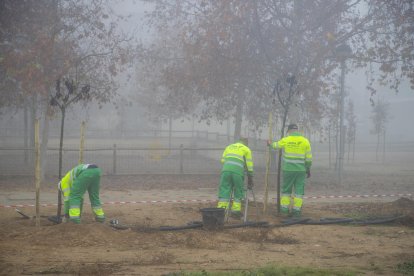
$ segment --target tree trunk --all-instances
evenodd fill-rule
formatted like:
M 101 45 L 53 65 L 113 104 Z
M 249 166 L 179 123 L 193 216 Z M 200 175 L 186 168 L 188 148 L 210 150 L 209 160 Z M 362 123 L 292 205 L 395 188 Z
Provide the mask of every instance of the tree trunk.
M 243 102 L 244 104 L 243 97 L 244 99 L 243 94 L 245 93 L 240 93 L 238 98 L 237 103 L 235 117 L 235 122 L 234 139 L 235 141 L 239 139 L 241 136 L 241 130 L 243 115 Z
M 378 161 L 379 143 L 380 145 L 380 131 L 377 135 L 377 139 L 376 152 L 376 161 Z
M 29 143 L 29 126 L 28 122 L 29 118 L 28 109 L 28 103 L 25 99 L 24 106 L 24 149 L 25 147 L 24 154 L 24 162 L 26 166 L 28 165 L 29 161 L 29 149 L 28 151 Z
M 62 176 L 62 161 L 63 141 L 64 128 L 65 114 L 65 107 L 64 107 L 62 108 L 61 109 L 61 116 L 62 114 L 61 121 L 60 141 L 59 146 L 59 171 L 58 175 L 59 181 L 61 180 Z M 60 191 L 58 189 L 58 200 L 57 217 L 60 221 L 61 216 L 62 200 L 62 196 Z
M 336 132 L 335 139 L 335 152 L 336 150 L 335 154 L 336 158 L 334 159 L 336 160 L 335 163 L 335 170 L 337 170 L 339 165 L 339 157 L 340 159 L 339 152 L 339 139 L 338 141 L 339 133 L 339 128 L 337 124 L 335 131 Z
M 34 164 L 34 147 L 35 143 L 34 139 L 35 131 L 35 123 L 37 112 L 37 97 L 36 95 L 32 95 L 31 99 L 30 114 L 30 146 L 31 150 L 30 159 L 30 164 Z
M 385 140 L 386 136 L 386 131 L 384 128 L 383 135 L 383 149 L 382 160 L 383 158 L 382 162 L 385 163 L 385 148 L 386 138 Z
M 229 144 L 231 139 L 230 138 L 230 119 L 227 119 L 227 141 Z
M 168 120 L 169 125 L 169 129 L 168 144 L 169 151 L 171 151 L 172 135 L 172 116 L 170 116 Z
M 356 160 L 355 159 L 355 151 L 356 137 L 356 127 L 355 130 L 353 137 L 353 148 L 352 161 Z
M 45 177 L 47 165 L 47 150 L 49 134 L 49 121 L 50 123 L 49 116 L 50 112 L 49 97 L 50 91 L 49 91 L 43 100 L 43 123 L 42 134 L 40 150 L 41 169 L 40 181 L 43 181 Z
M 328 133 L 328 146 L 329 162 L 329 168 L 331 168 L 331 124 L 329 124 Z
M 347 160 L 348 165 L 350 163 L 350 159 L 351 145 L 351 141 L 352 140 L 348 141 L 348 145 Z

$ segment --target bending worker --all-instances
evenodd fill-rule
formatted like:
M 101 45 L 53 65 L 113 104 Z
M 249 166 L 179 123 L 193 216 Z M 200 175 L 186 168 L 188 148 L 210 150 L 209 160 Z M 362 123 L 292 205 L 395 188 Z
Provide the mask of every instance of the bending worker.
M 301 135 L 298 130 L 298 126 L 295 124 L 289 124 L 287 131 L 287 136 L 276 142 L 268 141 L 268 146 L 270 146 L 274 149 L 283 149 L 282 173 L 283 177 L 283 181 L 281 193 L 281 199 L 280 201 L 282 214 L 289 214 L 289 210 L 291 203 L 292 191 L 294 189 L 292 214 L 295 216 L 300 216 L 303 203 L 305 180 L 305 176 L 310 177 L 310 170 L 312 163 L 312 156 L 310 143 L 307 138 Z
M 223 165 L 221 173 L 220 183 L 218 195 L 219 199 L 217 207 L 227 209 L 229 206 L 232 190 L 234 194 L 233 198 L 233 202 L 231 205 L 231 216 L 238 218 L 241 218 L 241 201 L 244 197 L 244 182 L 245 170 L 247 170 L 248 180 L 248 189 L 252 189 L 253 185 L 253 166 L 252 153 L 248 146 L 248 138 L 240 138 L 239 141 L 226 147 L 223 153 L 221 161 Z
M 99 196 L 100 184 L 101 169 L 93 164 L 80 164 L 68 172 L 59 183 L 58 186 L 63 195 L 64 203 L 64 211 L 65 217 L 69 217 L 70 221 L 79 224 L 81 219 L 81 215 L 83 203 L 83 197 L 86 191 L 88 191 L 90 201 L 93 212 L 95 216 L 95 220 L 99 222 L 105 222 L 105 216 L 101 204 Z

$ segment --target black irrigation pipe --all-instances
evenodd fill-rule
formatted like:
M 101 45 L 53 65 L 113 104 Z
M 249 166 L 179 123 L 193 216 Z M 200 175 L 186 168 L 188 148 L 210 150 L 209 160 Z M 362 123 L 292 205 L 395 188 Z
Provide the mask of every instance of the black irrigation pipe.
M 125 225 L 119 224 L 120 223 L 116 220 L 111 220 L 110 222 L 110 226 L 118 230 L 124 230 L 131 229 L 135 231 L 146 232 L 167 231 L 183 230 L 188 229 L 193 229 L 200 228 L 203 226 L 202 222 L 190 222 L 186 225 L 182 226 L 161 226 L 156 228 L 146 227 L 141 227 L 129 225 Z M 112 223 L 112 221 L 116 221 L 116 223 Z
M 142 227 L 142 228 L 137 227 L 118 224 L 110 224 L 110 226 L 116 229 L 121 230 L 125 230 L 130 229 L 138 231 L 148 232 L 163 231 L 173 231 L 191 229 L 202 228 L 203 224 L 200 222 L 193 222 L 183 226 L 161 226 L 157 228 L 146 228 Z M 265 227 L 269 223 L 266 221 L 263 221 L 259 222 L 248 222 L 240 224 L 238 224 L 226 225 L 222 227 L 217 229 L 217 230 L 224 229 L 229 229 L 247 227 Z
M 282 221 L 282 224 L 280 225 L 275 225 L 275 227 L 282 226 L 288 226 L 298 224 L 303 224 L 309 221 L 311 219 L 309 218 L 302 218 L 300 219 L 294 219 L 286 220 Z
M 129 226 L 117 224 L 110 224 L 111 227 L 118 230 L 124 230 L 131 229 L 135 228 L 133 226 Z
M 348 218 L 340 218 L 336 219 L 321 219 L 318 221 L 309 220 L 303 224 L 312 225 L 322 225 L 335 224 L 350 223 L 354 221 L 354 219 Z
M 353 224 L 364 225 L 367 224 L 383 224 L 396 221 L 396 220 L 401 219 L 407 216 L 403 215 L 401 216 L 392 217 L 375 219 L 365 220 L 357 220 L 350 223 Z
M 162 231 L 175 231 L 179 230 L 194 229 L 203 227 L 203 224 L 188 224 L 190 225 L 180 226 L 160 226 L 159 228 L 155 228 L 155 230 Z
M 382 224 L 392 222 L 405 217 L 404 215 L 402 216 L 391 217 L 385 218 L 376 219 L 360 220 L 355 220 L 351 218 L 322 218 L 318 221 L 311 220 L 310 218 L 300 218 L 290 219 L 282 221 L 282 224 L 270 224 L 266 221 L 252 222 L 248 222 L 239 224 L 235 224 L 225 225 L 216 230 L 226 229 L 230 229 L 246 227 L 263 227 L 268 228 L 289 226 L 298 224 L 307 225 L 321 225 L 338 224 L 342 224 L 347 223 L 360 225 L 377 224 Z M 191 222 L 186 225 L 182 226 L 161 226 L 157 228 L 142 228 L 117 224 L 110 224 L 110 226 L 116 229 L 121 230 L 132 229 L 138 231 L 148 232 L 155 231 L 171 231 L 191 229 L 202 228 L 203 226 L 202 222 Z
M 226 229 L 230 229 L 246 227 L 267 227 L 269 225 L 267 221 L 261 221 L 257 222 L 247 222 L 239 224 L 233 224 L 225 225 L 221 228 Z

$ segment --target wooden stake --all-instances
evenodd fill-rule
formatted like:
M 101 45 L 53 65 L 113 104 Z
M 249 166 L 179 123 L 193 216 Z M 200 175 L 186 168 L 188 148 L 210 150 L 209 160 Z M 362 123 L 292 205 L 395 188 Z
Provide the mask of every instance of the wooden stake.
M 271 162 L 271 151 L 270 147 L 268 147 L 267 154 L 266 170 L 265 177 L 265 187 L 264 198 L 263 213 L 266 214 L 268 202 L 268 196 L 269 178 L 269 174 Z M 271 142 L 272 138 L 272 112 L 269 112 L 268 124 L 269 130 L 269 139 Z
M 40 167 L 40 152 L 39 133 L 39 119 L 35 119 L 35 138 L 34 136 L 35 143 L 35 176 L 36 196 L 36 215 L 35 219 L 37 228 L 38 227 L 40 227 L 40 174 L 41 176 Z
M 80 144 L 79 155 L 79 164 L 82 164 L 84 161 L 83 155 L 84 151 L 84 146 L 85 130 L 85 123 L 86 122 L 82 121 L 81 126 Z

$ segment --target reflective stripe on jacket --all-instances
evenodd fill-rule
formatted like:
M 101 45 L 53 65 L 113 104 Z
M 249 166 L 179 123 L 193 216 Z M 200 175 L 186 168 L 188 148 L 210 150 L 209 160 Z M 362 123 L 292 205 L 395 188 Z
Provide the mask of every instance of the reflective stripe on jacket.
M 247 167 L 247 172 L 249 175 L 253 175 L 253 162 L 251 150 L 245 145 L 239 142 L 230 145 L 226 147 L 223 153 L 221 161 L 223 165 L 222 171 L 228 171 L 236 173 L 243 176 L 245 171 L 245 167 Z
M 285 137 L 278 141 L 271 144 L 272 148 L 277 149 L 279 148 L 283 149 L 283 155 L 282 170 L 289 171 L 305 171 L 311 167 L 312 163 L 312 158 L 311 147 L 309 141 L 298 132 L 292 132 L 289 136 Z

